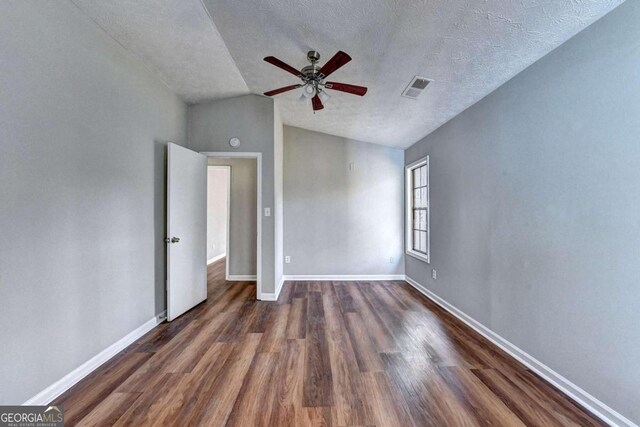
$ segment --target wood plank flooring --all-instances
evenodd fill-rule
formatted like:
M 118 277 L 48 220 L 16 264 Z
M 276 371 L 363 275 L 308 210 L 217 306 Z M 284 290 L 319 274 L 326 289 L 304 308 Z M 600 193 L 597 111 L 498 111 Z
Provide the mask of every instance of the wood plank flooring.
M 254 283 L 224 281 L 224 259 L 209 266 L 208 300 L 171 323 L 161 324 L 53 402 L 65 406 L 66 425 L 255 426 L 586 426 L 604 425 L 547 383 L 403 282 L 286 282 L 278 302 L 256 302 Z

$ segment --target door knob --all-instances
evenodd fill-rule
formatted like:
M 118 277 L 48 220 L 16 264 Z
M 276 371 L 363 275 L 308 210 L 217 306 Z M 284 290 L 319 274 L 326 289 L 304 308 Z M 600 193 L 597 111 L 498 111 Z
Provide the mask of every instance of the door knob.
M 172 237 L 171 239 L 167 237 L 165 240 L 166 243 L 177 243 L 181 240 L 180 239 L 179 237 Z

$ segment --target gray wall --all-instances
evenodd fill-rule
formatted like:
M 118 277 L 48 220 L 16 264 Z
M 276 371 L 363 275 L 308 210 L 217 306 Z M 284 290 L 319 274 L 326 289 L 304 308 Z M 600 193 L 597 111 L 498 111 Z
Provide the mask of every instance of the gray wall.
M 257 261 L 257 170 L 256 159 L 209 158 L 209 165 L 227 165 L 231 167 L 231 182 L 230 231 L 229 246 L 227 256 L 230 275 L 256 275 Z
M 403 151 L 292 127 L 284 126 L 284 254 L 291 257 L 291 264 L 285 264 L 285 275 L 379 275 L 404 273 L 403 240 Z M 355 170 L 348 169 L 351 162 L 355 165 Z
M 274 104 L 272 99 L 254 95 L 237 97 L 189 106 L 188 111 L 188 145 L 190 149 L 200 152 L 262 152 L 262 208 L 274 208 Z M 274 248 L 274 213 L 269 217 L 262 216 L 262 292 L 273 293 L 275 273 L 274 268 L 275 261 Z M 233 137 L 238 137 L 241 141 L 241 146 L 235 149 L 229 146 L 228 140 Z
M 209 166 L 207 176 L 207 261 L 226 254 L 228 212 L 229 208 L 228 204 L 230 173 L 230 169 L 226 167 Z
M 186 106 L 134 59 L 69 2 L 7 1 L 0 2 L 0 192 L 0 343 L 0 404 L 21 404 L 165 309 L 165 173 L 166 141 L 185 143 Z
M 406 150 L 405 163 L 409 163 L 429 153 L 431 162 L 431 266 L 407 256 L 406 274 L 635 422 L 640 422 L 640 261 L 640 96 L 640 1 L 628 1 L 420 142 Z M 438 269 L 437 281 L 430 279 L 430 267 Z

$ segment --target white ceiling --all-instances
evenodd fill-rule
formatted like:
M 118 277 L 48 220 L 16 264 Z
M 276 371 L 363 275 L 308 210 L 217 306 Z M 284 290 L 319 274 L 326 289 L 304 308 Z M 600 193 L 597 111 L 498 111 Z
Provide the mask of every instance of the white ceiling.
M 273 55 L 297 68 L 308 64 L 305 57 L 307 50 L 316 49 L 322 54 L 321 64 L 339 50 L 348 52 L 354 59 L 331 76 L 331 80 L 368 86 L 370 90 L 363 98 L 335 91 L 323 110 L 313 114 L 310 106 L 302 106 L 297 101 L 299 94 L 291 92 L 276 96 L 285 124 L 355 139 L 403 148 L 411 145 L 483 97 L 582 29 L 620 4 L 624 0 L 348 0 L 201 0 L 181 0 L 72 0 L 114 38 L 154 68 L 174 91 L 189 102 L 233 96 L 250 92 L 259 94 L 268 90 L 297 83 L 295 77 L 263 61 L 263 57 Z M 417 100 L 402 98 L 400 94 L 415 74 L 435 80 Z
M 218 31 L 200 0 L 70 0 L 114 39 L 140 59 L 167 84 L 171 90 L 186 101 L 191 103 L 206 100 L 237 96 L 251 93 Z

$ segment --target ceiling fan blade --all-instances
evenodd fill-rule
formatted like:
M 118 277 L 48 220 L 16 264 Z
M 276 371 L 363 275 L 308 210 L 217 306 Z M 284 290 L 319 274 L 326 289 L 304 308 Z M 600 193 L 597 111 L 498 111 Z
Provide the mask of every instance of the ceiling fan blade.
M 301 77 L 302 75 L 300 71 L 278 59 L 272 56 L 269 56 L 264 58 L 264 62 L 265 61 L 290 73 L 298 77 Z
M 314 111 L 320 110 L 324 108 L 323 104 L 318 95 L 315 95 L 312 99 L 312 106 Z
M 326 82 L 325 87 L 328 89 L 336 90 L 356 95 L 363 96 L 367 93 L 367 87 L 360 86 L 342 83 L 336 82 Z
M 265 96 L 272 96 L 298 88 L 302 86 L 301 84 L 295 84 L 297 85 L 292 85 L 272 90 L 264 93 Z
M 326 77 L 349 62 L 352 58 L 346 53 L 342 51 L 338 51 L 319 71 L 319 73 Z

